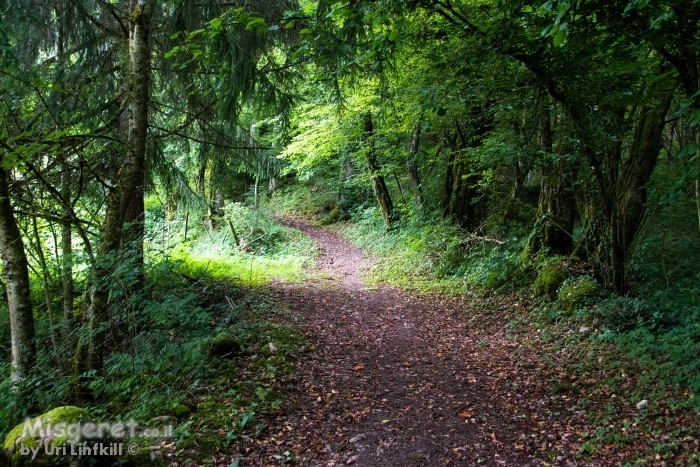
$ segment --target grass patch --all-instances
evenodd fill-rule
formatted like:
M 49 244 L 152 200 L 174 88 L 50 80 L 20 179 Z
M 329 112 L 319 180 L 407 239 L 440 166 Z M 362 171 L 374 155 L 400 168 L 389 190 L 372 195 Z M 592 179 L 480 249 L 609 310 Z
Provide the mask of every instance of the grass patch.
M 172 232 L 167 240 L 159 237 L 152 240 L 151 250 L 177 263 L 180 272 L 194 277 L 205 274 L 214 278 L 237 280 L 248 286 L 258 286 L 266 284 L 272 279 L 281 279 L 292 282 L 304 280 L 306 270 L 317 254 L 315 244 L 300 232 L 283 226 L 270 217 L 238 203 L 233 203 L 225 207 L 225 216 L 213 220 L 217 228 L 209 229 L 206 224 L 199 223 L 190 229 L 187 239 L 184 234 L 184 221 L 181 216 L 173 221 L 167 221 L 161 215 L 160 211 L 156 211 L 152 223 L 156 224 L 169 222 L 168 227 L 161 227 L 162 231 Z

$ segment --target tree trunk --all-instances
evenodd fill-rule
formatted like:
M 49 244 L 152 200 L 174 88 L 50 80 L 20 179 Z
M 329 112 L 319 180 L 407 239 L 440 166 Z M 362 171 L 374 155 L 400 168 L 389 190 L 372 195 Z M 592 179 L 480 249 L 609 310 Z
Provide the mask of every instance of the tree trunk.
M 528 165 L 522 160 L 518 159 L 514 165 L 514 173 L 512 187 L 509 195 L 503 208 L 502 214 L 500 216 L 501 220 L 501 224 L 505 224 L 512 214 L 514 206 L 522 189 L 522 188 L 530 170 Z
M 30 294 L 30 285 L 28 273 L 28 265 L 21 234 L 16 221 L 10 200 L 9 171 L 4 168 L 0 168 L 0 254 L 2 258 L 2 272 L 7 288 L 7 297 L 10 320 L 12 364 L 12 380 L 17 384 L 32 373 L 36 358 L 34 320 Z M 0 159 L 0 164 L 4 163 L 4 154 Z
M 51 279 L 46 260 L 41 239 L 39 232 L 37 219 L 35 215 L 32 218 L 32 231 L 34 238 L 34 249 L 41 268 L 42 278 L 42 284 L 44 291 L 44 295 L 47 313 L 49 320 L 50 334 L 53 350 L 58 363 L 64 364 L 60 359 L 60 355 L 56 333 L 57 330 L 55 326 L 54 315 L 54 311 L 51 293 Z
M 233 237 L 235 243 L 237 247 L 241 247 L 241 243 L 234 226 L 231 220 L 229 218 L 228 220 L 228 224 Z
M 73 313 L 74 305 L 73 261 L 72 238 L 72 212 L 68 203 L 71 201 L 71 186 L 70 167 L 65 163 L 61 175 L 61 193 L 65 204 L 62 212 L 61 235 L 61 262 L 63 302 L 63 312 L 68 331 L 72 330 Z
M 254 210 L 257 211 L 258 209 L 258 202 L 259 194 L 258 196 L 259 176 L 255 174 L 254 191 Z
M 575 216 L 575 200 L 568 170 L 570 165 L 561 159 L 551 160 L 549 156 L 542 169 L 542 179 L 539 203 L 536 223 L 528 247 L 529 255 L 535 255 L 544 249 L 554 254 L 567 255 L 571 253 L 573 244 L 573 232 Z M 552 156 L 554 152 L 554 133 L 551 126 L 551 117 L 549 108 L 544 112 L 541 138 L 542 149 Z M 566 148 L 556 151 L 561 154 L 566 152 Z
M 148 111 L 151 49 L 149 40 L 153 1 L 144 2 L 139 0 L 138 4 L 132 0 L 132 25 L 129 41 L 129 77 L 130 81 L 128 138 L 126 154 L 119 170 L 118 184 L 108 197 L 106 213 L 102 224 L 97 264 L 91 270 L 89 303 L 84 318 L 87 325 L 78 345 L 74 373 L 78 377 L 86 371 L 100 371 L 103 367 L 106 332 L 105 331 L 109 318 L 107 309 L 109 296 L 110 276 L 113 272 L 116 259 L 115 254 L 120 248 L 127 211 L 137 196 L 143 201 L 143 180 L 148 119 Z M 80 385 L 80 398 L 89 395 L 85 385 Z
M 463 149 L 471 147 L 478 147 L 486 136 L 493 128 L 493 118 L 484 108 L 478 107 L 471 110 L 470 115 L 463 128 L 459 121 L 455 121 L 455 137 L 450 140 L 453 147 L 453 154 L 448 165 L 448 184 L 447 188 L 450 192 L 447 197 L 445 215 L 451 217 L 463 227 L 471 231 L 476 227 L 476 206 L 474 201 L 478 194 L 478 184 L 482 176 Z M 465 128 L 471 130 L 470 134 L 465 134 Z
M 369 168 L 373 189 L 379 205 L 386 228 L 390 229 L 396 218 L 392 201 L 383 176 L 381 174 L 381 168 L 379 164 L 374 146 L 374 137 L 372 116 L 370 112 L 363 114 L 364 126 L 364 142 L 366 147 L 368 167 Z
M 126 164 L 132 165 L 126 168 L 120 209 L 124 212 L 123 224 L 122 245 L 128 248 L 137 271 L 136 289 L 140 292 L 145 284 L 144 271 L 144 251 L 143 246 L 145 230 L 145 215 L 144 198 L 146 143 L 147 137 L 151 55 L 150 30 L 151 18 L 155 0 L 131 0 L 132 22 L 129 41 L 129 71 L 130 83 L 129 121 Z
M 217 187 L 214 191 L 214 196 L 215 214 L 220 217 L 224 215 L 225 198 L 224 193 L 222 189 Z
M 696 208 L 698 219 L 698 226 L 700 230 L 700 178 L 699 178 L 695 180 L 695 192 L 696 204 Z M 699 150 L 697 154 L 696 152 L 696 157 L 698 157 L 700 162 L 700 152 Z
M 144 243 L 145 229 L 145 211 L 144 198 L 145 166 L 142 164 L 136 169 L 140 172 L 135 175 L 137 182 L 135 190 L 127 207 L 124 219 L 124 227 L 121 240 L 121 248 L 128 252 L 128 256 L 136 270 L 137 277 L 133 292 L 140 293 L 143 289 L 145 285 Z
M 451 178 L 452 182 L 450 200 L 446 214 L 454 219 L 463 227 L 472 230 L 474 221 L 474 207 L 473 200 L 476 193 L 475 186 L 478 182 L 478 177 L 471 168 L 469 162 L 461 152 L 457 152 L 456 156 L 451 166 L 452 171 Z
M 422 120 L 419 120 L 414 128 L 409 148 L 407 163 L 407 168 L 409 179 L 415 199 L 416 208 L 421 211 L 423 204 L 423 190 L 419 176 L 417 160 L 420 142 L 420 137 L 422 129 Z
M 72 195 L 71 184 L 71 169 L 68 161 L 69 155 L 66 155 L 61 169 L 61 196 L 63 200 L 61 230 L 61 258 L 62 296 L 63 314 L 68 336 L 73 330 L 74 289 L 73 274 L 72 229 L 72 218 L 71 199 Z M 65 27 L 64 22 L 60 21 L 57 33 L 56 42 L 57 55 L 56 80 L 60 87 L 64 81 L 64 67 L 67 62 L 65 48 Z M 56 113 L 57 122 L 62 123 L 65 90 L 59 90 Z M 54 13 L 58 19 L 64 13 L 57 8 Z
M 454 178 L 453 180 L 454 174 L 453 166 L 455 162 L 457 153 L 457 145 L 456 138 L 446 133 L 445 138 L 448 143 L 448 158 L 446 166 L 445 185 L 445 198 L 443 204 L 443 212 L 445 216 L 450 215 L 449 208 L 452 201 Z
M 268 199 L 270 199 L 274 196 L 276 189 L 276 177 L 272 174 L 269 179 L 268 186 L 268 191 L 267 195 Z
M 658 155 L 662 147 L 662 137 L 666 117 L 672 101 L 673 92 L 666 92 L 659 104 L 652 108 L 643 108 L 636 125 L 634 137 L 629 156 L 621 166 L 616 189 L 616 205 L 612 212 L 609 220 L 610 232 L 610 261 L 612 270 L 613 286 L 617 291 L 624 292 L 626 287 L 625 267 L 628 253 L 640 229 L 646 209 L 647 193 L 647 186 L 658 160 Z

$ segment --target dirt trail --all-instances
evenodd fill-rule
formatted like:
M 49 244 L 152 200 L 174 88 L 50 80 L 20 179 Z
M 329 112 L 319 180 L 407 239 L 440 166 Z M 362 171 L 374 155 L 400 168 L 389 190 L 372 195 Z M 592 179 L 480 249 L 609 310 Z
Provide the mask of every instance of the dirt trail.
M 368 287 L 362 284 L 359 271 L 370 260 L 359 250 L 328 230 L 312 227 L 301 221 L 286 220 L 285 224 L 301 230 L 317 242 L 321 250 L 316 278 L 301 284 L 278 283 L 273 285 L 275 299 L 291 304 L 294 313 L 300 316 L 308 347 L 296 363 L 296 372 L 280 412 L 267 416 L 268 432 L 249 449 L 239 465 L 274 465 L 273 454 L 282 455 L 286 450 L 297 458 L 298 465 L 311 466 L 355 465 L 365 467 L 463 465 L 519 466 L 540 465 L 528 437 L 536 428 L 537 416 L 524 409 L 518 398 L 528 396 L 528 389 L 509 379 L 509 371 L 500 372 L 500 365 L 510 365 L 515 344 L 498 331 L 488 335 L 472 333 L 464 312 L 455 300 L 421 298 L 388 286 Z

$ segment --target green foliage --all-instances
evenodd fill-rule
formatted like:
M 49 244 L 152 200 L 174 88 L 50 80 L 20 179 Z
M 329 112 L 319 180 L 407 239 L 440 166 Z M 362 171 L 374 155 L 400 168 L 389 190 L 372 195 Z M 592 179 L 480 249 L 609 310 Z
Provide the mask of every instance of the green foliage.
M 513 279 L 519 274 L 520 258 L 519 254 L 520 244 L 516 241 L 505 247 L 483 247 L 470 254 L 465 259 L 463 269 L 465 270 L 466 280 L 470 285 L 479 286 L 483 286 L 494 289 L 505 285 L 509 280 Z
M 147 214 L 146 275 L 144 288 L 136 292 L 137 270 L 131 257 L 124 253 L 100 256 L 100 262 L 113 271 L 103 284 L 110 296 L 108 334 L 111 351 L 105 362 L 103 374 L 92 374 L 90 388 L 95 401 L 87 408 L 100 419 L 129 418 L 144 422 L 154 417 L 171 416 L 179 425 L 177 432 L 181 445 L 196 447 L 202 436 L 206 437 L 212 450 L 223 448 L 243 431 L 252 436 L 261 429 L 252 416 L 278 406 L 279 399 L 273 388 L 276 381 L 293 371 L 290 356 L 301 342 L 294 329 L 272 323 L 274 314 L 284 313 L 261 291 L 243 291 L 244 284 L 263 284 L 272 278 L 299 279 L 315 253 L 314 245 L 301 234 L 239 203 L 230 203 L 221 219 L 215 219 L 219 229 L 211 230 L 203 223 L 189 226 L 188 239 L 184 241 L 184 218 L 177 212 L 170 221 L 159 204 L 151 202 Z M 1 433 L 6 433 L 25 416 L 63 404 L 69 398 L 72 382 L 67 369 L 55 363 L 73 351 L 60 313 L 55 313 L 53 327 L 46 318 L 38 319 L 39 357 L 36 374 L 24 380 L 20 392 L 25 399 L 19 403 L 11 387 L 8 365 L 0 366 Z M 199 411 L 193 398 L 217 397 L 217 407 L 226 407 L 226 417 L 215 411 Z M 232 238 L 229 221 L 240 235 L 241 245 L 236 245 Z M 237 351 L 222 358 L 222 348 L 227 345 Z M 190 455 L 197 459 L 206 450 L 197 448 Z M 218 429 L 225 429 L 229 437 L 220 437 Z M 57 349 L 52 346 L 52 334 L 57 337 Z M 36 301 L 44 300 L 42 294 L 35 294 Z M 274 344 L 276 352 L 270 352 L 270 343 Z M 7 332 L 7 322 L 0 330 Z
M 155 235 L 148 246 L 154 256 L 164 255 L 172 261 L 178 271 L 193 277 L 203 274 L 222 279 L 235 279 L 250 285 L 263 285 L 273 278 L 295 281 L 302 280 L 306 265 L 315 257 L 315 248 L 312 242 L 298 231 L 283 226 L 271 218 L 240 203 L 231 203 L 225 206 L 223 218 L 213 220 L 220 226 L 211 231 L 205 219 L 194 225 L 190 224 L 187 241 L 184 237 L 184 219 L 182 215 L 176 216 L 172 222 L 162 216 L 162 210 L 156 209 L 150 213 L 149 224 L 160 228 L 163 235 Z M 230 227 L 232 224 L 239 241 L 237 245 Z
M 299 215 L 311 219 L 320 219 L 328 215 L 337 205 L 337 195 L 327 183 L 326 179 L 319 181 L 323 184 L 308 184 L 287 186 L 279 190 L 277 195 L 272 204 L 277 212 L 283 215 L 292 216 Z
M 497 288 L 502 286 L 517 274 L 521 244 L 517 237 L 512 237 L 502 245 L 494 243 L 494 239 L 478 238 L 468 234 L 448 221 L 427 221 L 415 219 L 386 234 L 379 214 L 373 208 L 359 215 L 354 223 L 345 224 L 341 229 L 355 244 L 381 258 L 373 265 L 369 278 L 370 282 L 385 281 L 407 288 L 425 290 L 438 290 L 450 293 L 459 293 L 470 288 Z
M 559 257 L 554 257 L 546 260 L 541 266 L 538 274 L 535 280 L 534 285 L 535 294 L 539 296 L 545 296 L 551 300 L 555 298 L 558 290 L 564 283 L 568 277 L 568 273 L 566 270 L 565 258 Z
M 591 305 L 595 299 L 600 297 L 601 290 L 598 284 L 590 277 L 580 277 L 573 279 L 567 279 L 561 286 L 558 291 L 558 305 L 568 312 L 574 312 L 578 307 Z

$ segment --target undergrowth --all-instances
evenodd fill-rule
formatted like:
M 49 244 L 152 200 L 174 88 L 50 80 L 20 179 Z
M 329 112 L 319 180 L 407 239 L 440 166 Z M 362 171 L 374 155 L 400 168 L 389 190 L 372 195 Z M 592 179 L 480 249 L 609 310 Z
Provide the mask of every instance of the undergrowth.
M 353 222 L 339 224 L 338 229 L 357 246 L 370 252 L 378 258 L 366 278 L 369 283 L 387 282 L 401 287 L 422 291 L 439 291 L 444 293 L 457 294 L 483 290 L 502 286 L 515 276 L 523 239 L 514 234 L 503 241 L 483 236 L 470 235 L 447 220 L 436 219 L 416 220 L 400 224 L 388 234 L 385 230 L 376 208 L 364 210 Z
M 181 213 L 172 221 L 167 221 L 161 210 L 151 213 L 153 225 L 161 224 L 159 231 L 168 232 L 167 236 L 154 236 L 151 240 L 150 249 L 156 254 L 177 262 L 182 273 L 194 276 L 203 273 L 216 278 L 235 278 L 250 286 L 258 286 L 268 283 L 270 279 L 283 279 L 289 281 L 299 281 L 303 279 L 305 269 L 316 254 L 314 243 L 298 231 L 283 226 L 265 214 L 239 203 L 233 203 L 226 206 L 224 215 L 212 220 L 213 228 L 202 221 L 191 226 L 185 238 L 185 216 Z
M 223 217 L 214 220 L 212 229 L 205 223 L 191 223 L 185 234 L 186 213 L 178 213 L 169 221 L 161 207 L 153 203 L 147 213 L 147 265 L 145 286 L 140 293 L 133 290 L 135 271 L 128 261 L 116 267 L 108 285 L 112 299 L 108 329 L 108 353 L 102 373 L 92 375 L 90 386 L 92 402 L 82 405 L 98 420 L 135 420 L 142 425 L 173 425 L 175 438 L 158 444 L 159 456 L 202 465 L 241 436 L 256 437 L 264 428 L 257 415 L 273 410 L 281 403 L 280 385 L 293 371 L 292 359 L 301 342 L 299 334 L 291 326 L 278 324 L 287 312 L 283 305 L 274 302 L 265 284 L 272 279 L 302 280 L 305 266 L 312 262 L 315 252 L 312 242 L 302 235 L 243 205 L 229 205 Z M 38 359 L 37 373 L 24 381 L 26 399 L 18 405 L 12 389 L 7 364 L 0 368 L 0 438 L 27 416 L 36 416 L 55 407 L 72 403 L 70 369 L 63 363 L 70 360 L 70 349 L 52 348 L 50 335 L 63 332 L 62 324 L 37 319 Z M 212 351 L 212 338 L 236 343 L 234 351 L 223 354 Z M 9 339 L 6 326 L 0 326 L 0 352 L 10 351 L 3 346 Z M 7 309 L 0 309 L 0 320 L 7 320 Z M 140 440 L 146 450 L 154 440 Z M 238 245 L 233 239 L 231 224 L 237 233 Z M 82 301 L 76 300 L 78 314 Z

